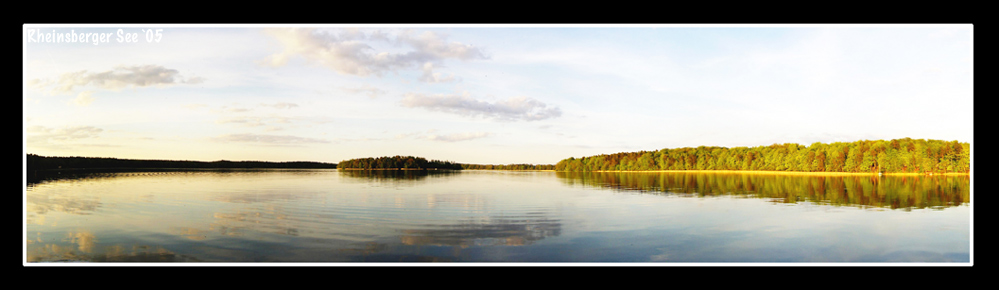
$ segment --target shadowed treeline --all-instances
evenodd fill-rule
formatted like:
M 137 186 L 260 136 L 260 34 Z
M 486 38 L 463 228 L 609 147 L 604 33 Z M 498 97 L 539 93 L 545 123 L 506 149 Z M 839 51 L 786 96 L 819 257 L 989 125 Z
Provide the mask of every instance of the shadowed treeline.
M 77 175 L 85 175 L 97 173 L 141 171 L 153 170 L 157 171 L 187 169 L 240 169 L 263 168 L 299 169 L 334 169 L 338 164 L 328 163 L 300 161 L 292 162 L 236 161 L 230 161 L 224 160 L 208 162 L 198 161 L 146 160 L 88 157 L 49 157 L 27 154 L 26 159 L 27 184 L 36 183 L 46 179 L 71 177 Z
M 891 140 L 866 140 L 851 142 L 837 142 L 828 144 L 816 142 L 807 147 L 791 143 L 752 147 L 708 147 L 665 149 L 653 151 L 630 152 L 564 159 L 556 164 L 556 171 L 639 171 L 662 170 L 734 170 L 812 172 L 900 173 L 970 173 L 970 144 L 953 141 L 928 140 L 904 138 Z
M 122 159 L 112 158 L 84 157 L 46 157 L 28 153 L 26 163 L 28 171 L 37 170 L 60 169 L 87 169 L 110 168 L 135 169 L 142 168 L 330 168 L 336 168 L 337 164 L 305 161 L 283 162 L 248 161 L 230 161 L 224 160 L 208 162 L 200 161 L 149 160 Z
M 557 172 L 556 176 L 565 184 L 662 194 L 692 195 L 701 197 L 729 195 L 771 199 L 778 202 L 791 203 L 807 201 L 833 205 L 889 208 L 893 209 L 938 208 L 961 205 L 970 202 L 970 177 L 962 175 L 934 176 L 801 176 L 774 174 L 733 174 L 680 172 L 674 173 L 584 172 Z

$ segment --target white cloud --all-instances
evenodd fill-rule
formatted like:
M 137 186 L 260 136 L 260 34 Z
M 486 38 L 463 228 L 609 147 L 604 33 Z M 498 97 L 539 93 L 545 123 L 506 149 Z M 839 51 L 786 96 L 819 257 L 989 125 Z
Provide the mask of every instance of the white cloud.
M 413 30 L 408 30 L 397 37 L 397 43 L 405 43 L 417 50 L 407 54 L 410 58 L 417 59 L 427 58 L 428 59 L 445 59 L 450 58 L 459 59 L 464 61 L 476 59 L 483 59 L 487 58 L 484 53 L 475 46 L 456 42 L 446 42 L 445 36 L 441 36 L 431 31 L 427 31 L 419 35 L 414 36 Z
M 299 56 L 310 62 L 322 65 L 339 73 L 360 76 L 381 75 L 387 72 L 418 67 L 426 62 L 441 61 L 448 59 L 470 60 L 487 58 L 483 52 L 474 46 L 455 42 L 448 43 L 445 37 L 429 31 L 415 36 L 411 30 L 398 35 L 393 43 L 388 36 L 378 30 L 368 35 L 358 30 L 342 30 L 339 34 L 335 34 L 310 28 L 290 28 L 288 29 L 266 29 L 265 33 L 277 40 L 284 50 L 268 56 L 259 63 L 276 67 L 286 65 L 292 57 Z M 396 45 L 408 47 L 408 51 L 400 53 L 384 51 L 378 51 L 366 41 L 391 42 Z
M 433 72 L 434 66 L 432 62 L 426 62 L 422 67 L 423 73 L 419 79 L 419 81 L 429 83 L 443 83 L 452 82 L 456 80 L 453 74 L 444 77 L 441 73 L 437 73 Z
M 86 91 L 79 93 L 76 98 L 69 103 L 74 104 L 80 106 L 87 106 L 93 102 L 94 100 L 92 96 L 92 94 L 95 92 L 91 91 Z
M 471 97 L 466 93 L 462 95 L 445 95 L 441 94 L 429 96 L 421 94 L 408 93 L 401 102 L 403 106 L 412 108 L 419 107 L 431 110 L 457 114 L 465 116 L 480 116 L 502 120 L 519 120 L 532 121 L 553 118 L 561 116 L 561 109 L 557 107 L 549 107 L 545 104 L 532 98 L 522 97 L 513 97 L 506 100 L 492 103 L 475 99 Z
M 112 70 L 101 72 L 90 72 L 84 70 L 62 74 L 57 81 L 45 79 L 33 79 L 28 82 L 29 87 L 40 89 L 51 86 L 50 92 L 55 94 L 72 92 L 75 87 L 93 85 L 101 89 L 118 90 L 131 87 L 165 86 L 180 83 L 202 83 L 205 78 L 197 77 L 185 80 L 176 69 L 168 69 L 162 66 L 154 65 L 143 65 L 139 66 L 117 66 Z

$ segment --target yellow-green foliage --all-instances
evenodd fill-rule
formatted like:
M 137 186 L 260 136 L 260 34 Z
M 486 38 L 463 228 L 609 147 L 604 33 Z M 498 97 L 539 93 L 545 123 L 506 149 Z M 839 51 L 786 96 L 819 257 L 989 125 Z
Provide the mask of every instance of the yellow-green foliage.
M 904 138 L 889 140 L 865 140 L 852 142 L 816 143 L 807 146 L 791 143 L 752 147 L 690 147 L 652 151 L 630 152 L 564 159 L 555 165 L 555 171 L 638 171 L 661 170 L 747 170 L 813 172 L 923 173 L 968 173 L 970 169 L 970 144 L 953 141 L 929 140 Z

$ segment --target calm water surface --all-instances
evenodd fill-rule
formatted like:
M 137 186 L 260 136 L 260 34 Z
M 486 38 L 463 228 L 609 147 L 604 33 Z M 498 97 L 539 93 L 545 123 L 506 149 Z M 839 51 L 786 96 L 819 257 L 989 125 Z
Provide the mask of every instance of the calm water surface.
M 970 185 L 969 176 L 827 177 L 732 174 L 659 173 L 577 173 L 490 171 L 436 172 L 385 172 L 317 170 L 192 171 L 107 173 L 30 183 L 26 190 L 26 253 L 28 262 L 577 262 L 756 262 L 898 262 L 967 263 L 971 260 Z

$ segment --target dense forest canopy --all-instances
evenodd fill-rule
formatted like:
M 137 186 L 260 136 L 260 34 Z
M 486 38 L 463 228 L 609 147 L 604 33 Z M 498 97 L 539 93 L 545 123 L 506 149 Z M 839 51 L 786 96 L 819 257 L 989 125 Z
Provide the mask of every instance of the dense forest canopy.
M 107 169 L 114 168 L 127 169 L 150 168 L 336 168 L 337 164 L 305 161 L 281 162 L 249 161 L 232 161 L 222 160 L 209 162 L 199 161 L 153 160 L 119 159 L 115 158 L 87 157 L 49 157 L 27 154 L 26 163 L 28 170 L 69 169 Z
M 556 165 L 548 164 L 518 164 L 496 165 L 486 164 L 488 165 L 476 164 L 461 164 L 463 169 L 484 170 L 554 170 Z
M 752 147 L 709 147 L 705 146 L 610 154 L 564 159 L 555 165 L 555 171 L 634 171 L 657 170 L 747 170 L 770 171 L 894 173 L 970 173 L 970 144 L 953 141 L 929 140 L 904 138 L 889 140 L 865 140 L 852 142 L 816 143 L 807 146 L 791 143 Z
M 429 160 L 421 157 L 407 156 L 400 156 L 396 156 L 388 157 L 389 156 L 375 158 L 371 157 L 367 158 L 359 158 L 341 161 L 338 165 L 341 169 L 449 169 L 458 170 L 462 169 L 461 165 L 457 163 L 449 161 Z

